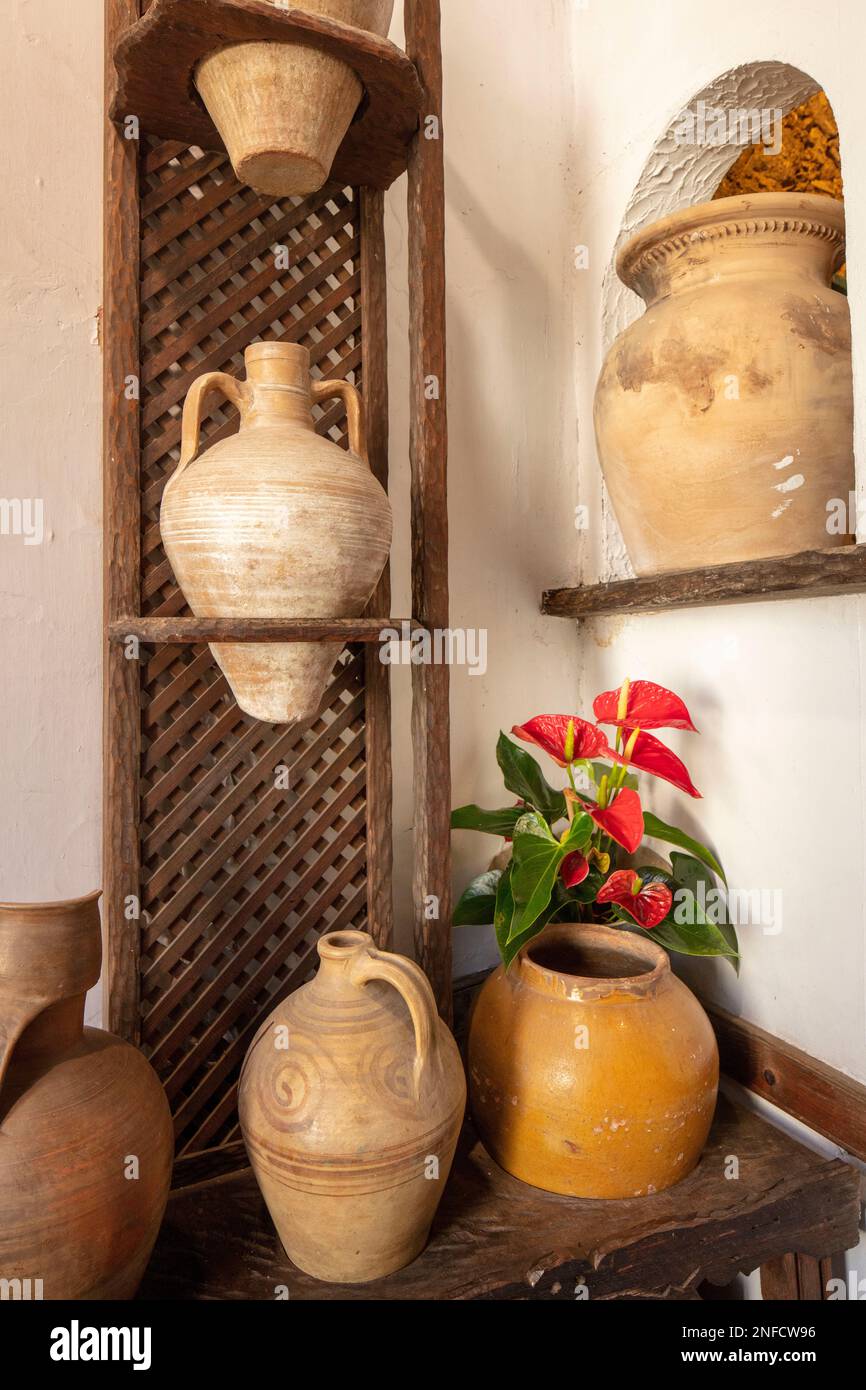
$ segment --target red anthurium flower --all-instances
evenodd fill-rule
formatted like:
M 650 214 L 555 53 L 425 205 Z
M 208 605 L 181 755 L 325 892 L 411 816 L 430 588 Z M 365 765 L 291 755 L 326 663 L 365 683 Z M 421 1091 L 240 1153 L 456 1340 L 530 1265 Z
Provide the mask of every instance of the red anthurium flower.
M 630 683 L 627 696 L 625 718 L 619 716 L 621 690 L 605 692 L 594 700 L 593 708 L 597 721 L 604 724 L 626 725 L 643 729 L 671 728 L 697 732 L 684 702 L 674 693 L 649 681 L 638 680 Z
M 644 831 L 644 820 L 640 800 L 637 792 L 629 788 L 622 789 L 608 808 L 601 808 L 590 802 L 581 802 L 584 810 L 590 815 L 597 826 L 630 853 L 634 853 L 642 842 Z
M 563 883 L 566 888 L 574 888 L 586 879 L 590 871 L 590 865 L 588 859 L 579 851 L 572 851 L 563 859 L 560 871 Z
M 604 733 L 590 722 L 574 716 L 560 715 L 540 715 L 519 726 L 512 727 L 512 734 L 522 740 L 540 747 L 563 768 L 568 762 L 600 756 L 609 757 L 610 751 L 607 739 Z M 573 726 L 573 748 L 571 760 L 566 757 L 566 745 L 569 734 L 569 726 Z
M 628 766 L 640 771 L 648 772 L 670 783 L 691 796 L 700 799 L 702 794 L 695 787 L 683 762 L 659 740 L 650 734 L 639 731 L 628 761 Z M 634 730 L 625 725 L 622 730 L 624 743 L 628 745 Z M 615 762 L 624 763 L 626 758 L 612 751 L 610 755 Z
M 614 872 L 602 887 L 596 897 L 596 903 L 614 903 L 627 913 L 632 919 L 647 930 L 658 925 L 669 913 L 673 899 L 671 889 L 664 883 L 655 881 L 644 883 L 633 869 L 625 869 Z

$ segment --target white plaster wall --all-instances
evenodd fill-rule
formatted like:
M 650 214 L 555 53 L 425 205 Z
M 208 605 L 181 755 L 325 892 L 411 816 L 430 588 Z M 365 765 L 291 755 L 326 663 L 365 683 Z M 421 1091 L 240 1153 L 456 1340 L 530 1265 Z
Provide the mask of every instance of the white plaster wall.
M 743 968 L 739 982 L 727 966 L 692 962 L 685 971 L 729 1007 L 854 1076 L 866 1081 L 866 990 L 864 950 L 863 665 L 864 599 L 853 597 L 707 609 L 586 624 L 579 647 L 581 706 L 626 676 L 649 678 L 677 689 L 689 705 L 702 736 L 672 735 L 671 742 L 686 759 L 706 800 L 696 803 L 670 790 L 653 797 L 652 805 L 669 819 L 677 816 L 718 848 L 734 886 L 782 890 L 783 928 L 776 936 L 742 928 Z M 572 567 L 558 578 L 602 579 L 622 567 L 615 534 L 608 526 L 591 422 L 594 388 L 607 340 L 636 311 L 611 286 L 610 261 L 622 229 L 708 195 L 706 162 L 698 160 L 694 176 L 673 164 L 666 189 L 664 167 L 654 167 L 650 155 L 675 116 L 725 72 L 758 61 L 788 64 L 821 85 L 830 97 L 841 131 L 855 351 L 856 449 L 861 471 L 866 452 L 861 384 L 866 376 L 866 302 L 859 250 L 866 242 L 866 156 L 857 137 L 864 113 L 862 84 L 854 54 L 866 39 L 866 11 L 853 0 L 826 7 L 820 14 L 801 0 L 726 3 L 720 22 L 708 23 L 706 11 L 684 0 L 648 7 L 636 0 L 571 7 L 581 135 L 576 160 L 578 193 L 574 240 L 590 247 L 590 268 L 577 277 L 574 368 L 580 429 L 580 501 L 589 507 L 591 527 L 572 549 Z M 792 79 L 786 105 L 801 95 Z
M 573 109 L 570 0 L 443 0 L 448 275 L 450 560 L 453 626 L 487 629 L 488 667 L 483 677 L 456 666 L 452 672 L 452 747 L 453 803 L 503 804 L 502 781 L 494 758 L 497 734 L 546 707 L 570 708 L 577 696 L 577 636 L 572 625 L 552 623 L 538 614 L 541 589 L 574 566 L 575 531 L 568 526 L 578 500 L 578 431 L 573 376 L 571 250 L 576 186 L 575 152 L 580 136 Z M 392 495 L 399 520 L 394 557 L 394 614 L 408 612 L 407 308 L 405 179 L 388 194 L 392 431 Z M 395 671 L 395 819 L 397 862 L 395 893 L 398 942 L 411 944 L 410 890 L 412 814 L 408 668 Z M 500 841 L 463 832 L 453 836 L 456 892 L 500 849 Z M 455 932 L 455 969 L 462 974 L 497 958 L 489 930 L 463 927 Z M 391 37 L 403 40 L 398 22 Z
M 5 0 L 0 125 L 4 132 L 0 303 L 0 498 L 43 500 L 45 541 L 29 547 L 21 535 L 0 535 L 0 900 L 45 900 L 82 894 L 100 883 L 101 675 L 101 567 L 100 358 L 96 329 L 100 297 L 102 121 L 102 0 Z

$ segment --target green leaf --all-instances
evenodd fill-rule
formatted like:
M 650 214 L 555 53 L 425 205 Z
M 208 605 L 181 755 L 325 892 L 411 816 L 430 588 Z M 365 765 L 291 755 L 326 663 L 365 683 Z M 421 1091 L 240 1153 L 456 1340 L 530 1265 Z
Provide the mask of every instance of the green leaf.
M 510 941 L 514 941 L 523 935 L 548 908 L 561 864 L 568 853 L 587 848 L 594 826 L 591 817 L 584 812 L 576 816 L 561 841 L 555 837 L 544 819 L 534 811 L 523 815 L 515 828 L 511 889 L 516 907 L 510 930 Z
M 551 921 L 558 917 L 560 909 L 557 903 L 551 902 L 545 910 L 530 927 L 506 943 L 501 949 L 504 964 L 507 970 L 522 948 L 530 941 L 542 932 Z
M 721 956 L 735 959 L 737 954 L 719 928 L 708 921 L 690 888 L 681 884 L 670 874 L 655 867 L 637 867 L 636 872 L 644 882 L 665 882 L 674 894 L 674 902 L 668 916 L 657 926 L 649 930 L 637 927 L 645 935 L 670 951 L 693 956 Z M 614 915 L 634 928 L 636 924 L 620 909 L 614 906 Z
M 515 828 L 511 886 L 516 908 L 510 930 L 509 939 L 513 941 L 531 926 L 549 904 L 558 869 L 564 855 L 563 848 L 546 823 L 536 812 L 524 814 Z
M 451 825 L 453 829 L 472 829 L 499 836 L 511 837 L 516 823 L 524 813 L 524 808 L 519 806 L 502 808 L 495 810 L 485 810 L 474 804 L 470 804 L 454 810 L 451 816 Z
M 601 781 L 602 776 L 611 774 L 612 768 L 607 764 L 599 762 L 595 762 L 591 764 L 594 778 L 597 784 Z M 639 789 L 639 779 L 637 775 L 632 773 L 627 773 L 622 784 L 625 787 L 635 790 Z
M 726 903 L 708 869 L 694 857 L 675 852 L 670 855 L 674 879 L 691 891 L 696 900 L 696 906 L 702 901 L 707 905 L 702 914 L 707 925 L 716 926 L 735 956 L 735 969 L 739 974 L 739 955 L 737 934 L 734 926 L 729 922 Z
M 494 922 L 494 917 L 498 886 L 502 877 L 502 870 L 490 870 L 475 878 L 467 887 L 454 909 L 452 920 L 454 926 L 473 925 L 488 925 Z
M 497 743 L 497 762 L 503 774 L 506 788 L 528 804 L 548 820 L 552 822 L 562 818 L 567 814 L 563 793 L 552 788 L 545 779 L 538 764 L 532 756 L 519 747 L 502 732 Z
M 644 832 L 647 837 L 661 840 L 686 850 L 720 877 L 727 887 L 727 880 L 721 864 L 707 847 L 677 828 L 667 824 L 651 813 L 644 811 Z

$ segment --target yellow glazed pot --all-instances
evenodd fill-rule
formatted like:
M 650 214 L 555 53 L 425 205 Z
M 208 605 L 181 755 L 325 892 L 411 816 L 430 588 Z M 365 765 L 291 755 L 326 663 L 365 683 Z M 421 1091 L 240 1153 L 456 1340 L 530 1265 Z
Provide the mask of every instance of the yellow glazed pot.
M 470 1104 L 477 1128 L 492 1157 L 509 1173 L 538 1188 L 565 1195 L 587 1198 L 631 1198 L 663 1190 L 685 1177 L 698 1162 L 714 1115 L 719 1072 L 717 1044 L 709 1020 L 693 994 L 673 975 L 666 952 L 651 941 L 621 930 L 572 924 L 553 925 L 523 949 L 507 973 L 501 967 L 486 981 L 474 1009 L 469 1038 Z
M 846 505 L 853 486 L 853 396 L 850 317 L 846 297 L 830 288 L 831 277 L 845 256 L 843 203 L 824 196 L 796 193 L 763 193 L 731 197 L 684 209 L 642 230 L 623 247 L 616 263 L 620 279 L 646 301 L 647 310 L 616 339 L 605 360 L 596 391 L 595 421 L 599 458 L 632 564 L 638 575 L 781 555 L 845 543 L 845 534 L 828 534 L 828 504 L 837 499 Z

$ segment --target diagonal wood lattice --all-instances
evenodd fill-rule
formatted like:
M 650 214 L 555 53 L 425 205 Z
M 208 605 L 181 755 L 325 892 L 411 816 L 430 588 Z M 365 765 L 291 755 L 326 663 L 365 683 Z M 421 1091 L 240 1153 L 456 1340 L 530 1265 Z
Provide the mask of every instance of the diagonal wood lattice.
M 237 1139 L 236 1091 L 240 1066 L 252 1037 L 276 1001 L 311 973 L 318 935 L 340 927 L 367 926 L 366 788 L 364 656 L 349 649 L 341 658 L 316 720 L 300 730 L 266 726 L 241 713 L 207 647 L 149 647 L 141 665 L 140 861 L 141 865 L 140 1005 L 141 1042 L 166 1087 L 175 1117 L 178 1154 L 212 1148 Z M 161 545 L 158 514 L 163 487 L 178 463 L 183 400 L 195 377 L 209 370 L 243 375 L 243 350 L 255 340 L 285 338 L 309 347 L 315 376 L 359 381 L 362 362 L 358 216 L 353 190 L 331 187 L 307 201 L 265 199 L 235 181 L 228 158 L 161 141 L 144 145 L 140 160 L 141 614 L 170 617 L 187 611 Z M 204 422 L 203 439 L 211 444 L 237 428 L 234 408 L 223 404 Z M 319 412 L 318 431 L 345 445 L 344 409 L 338 401 Z

